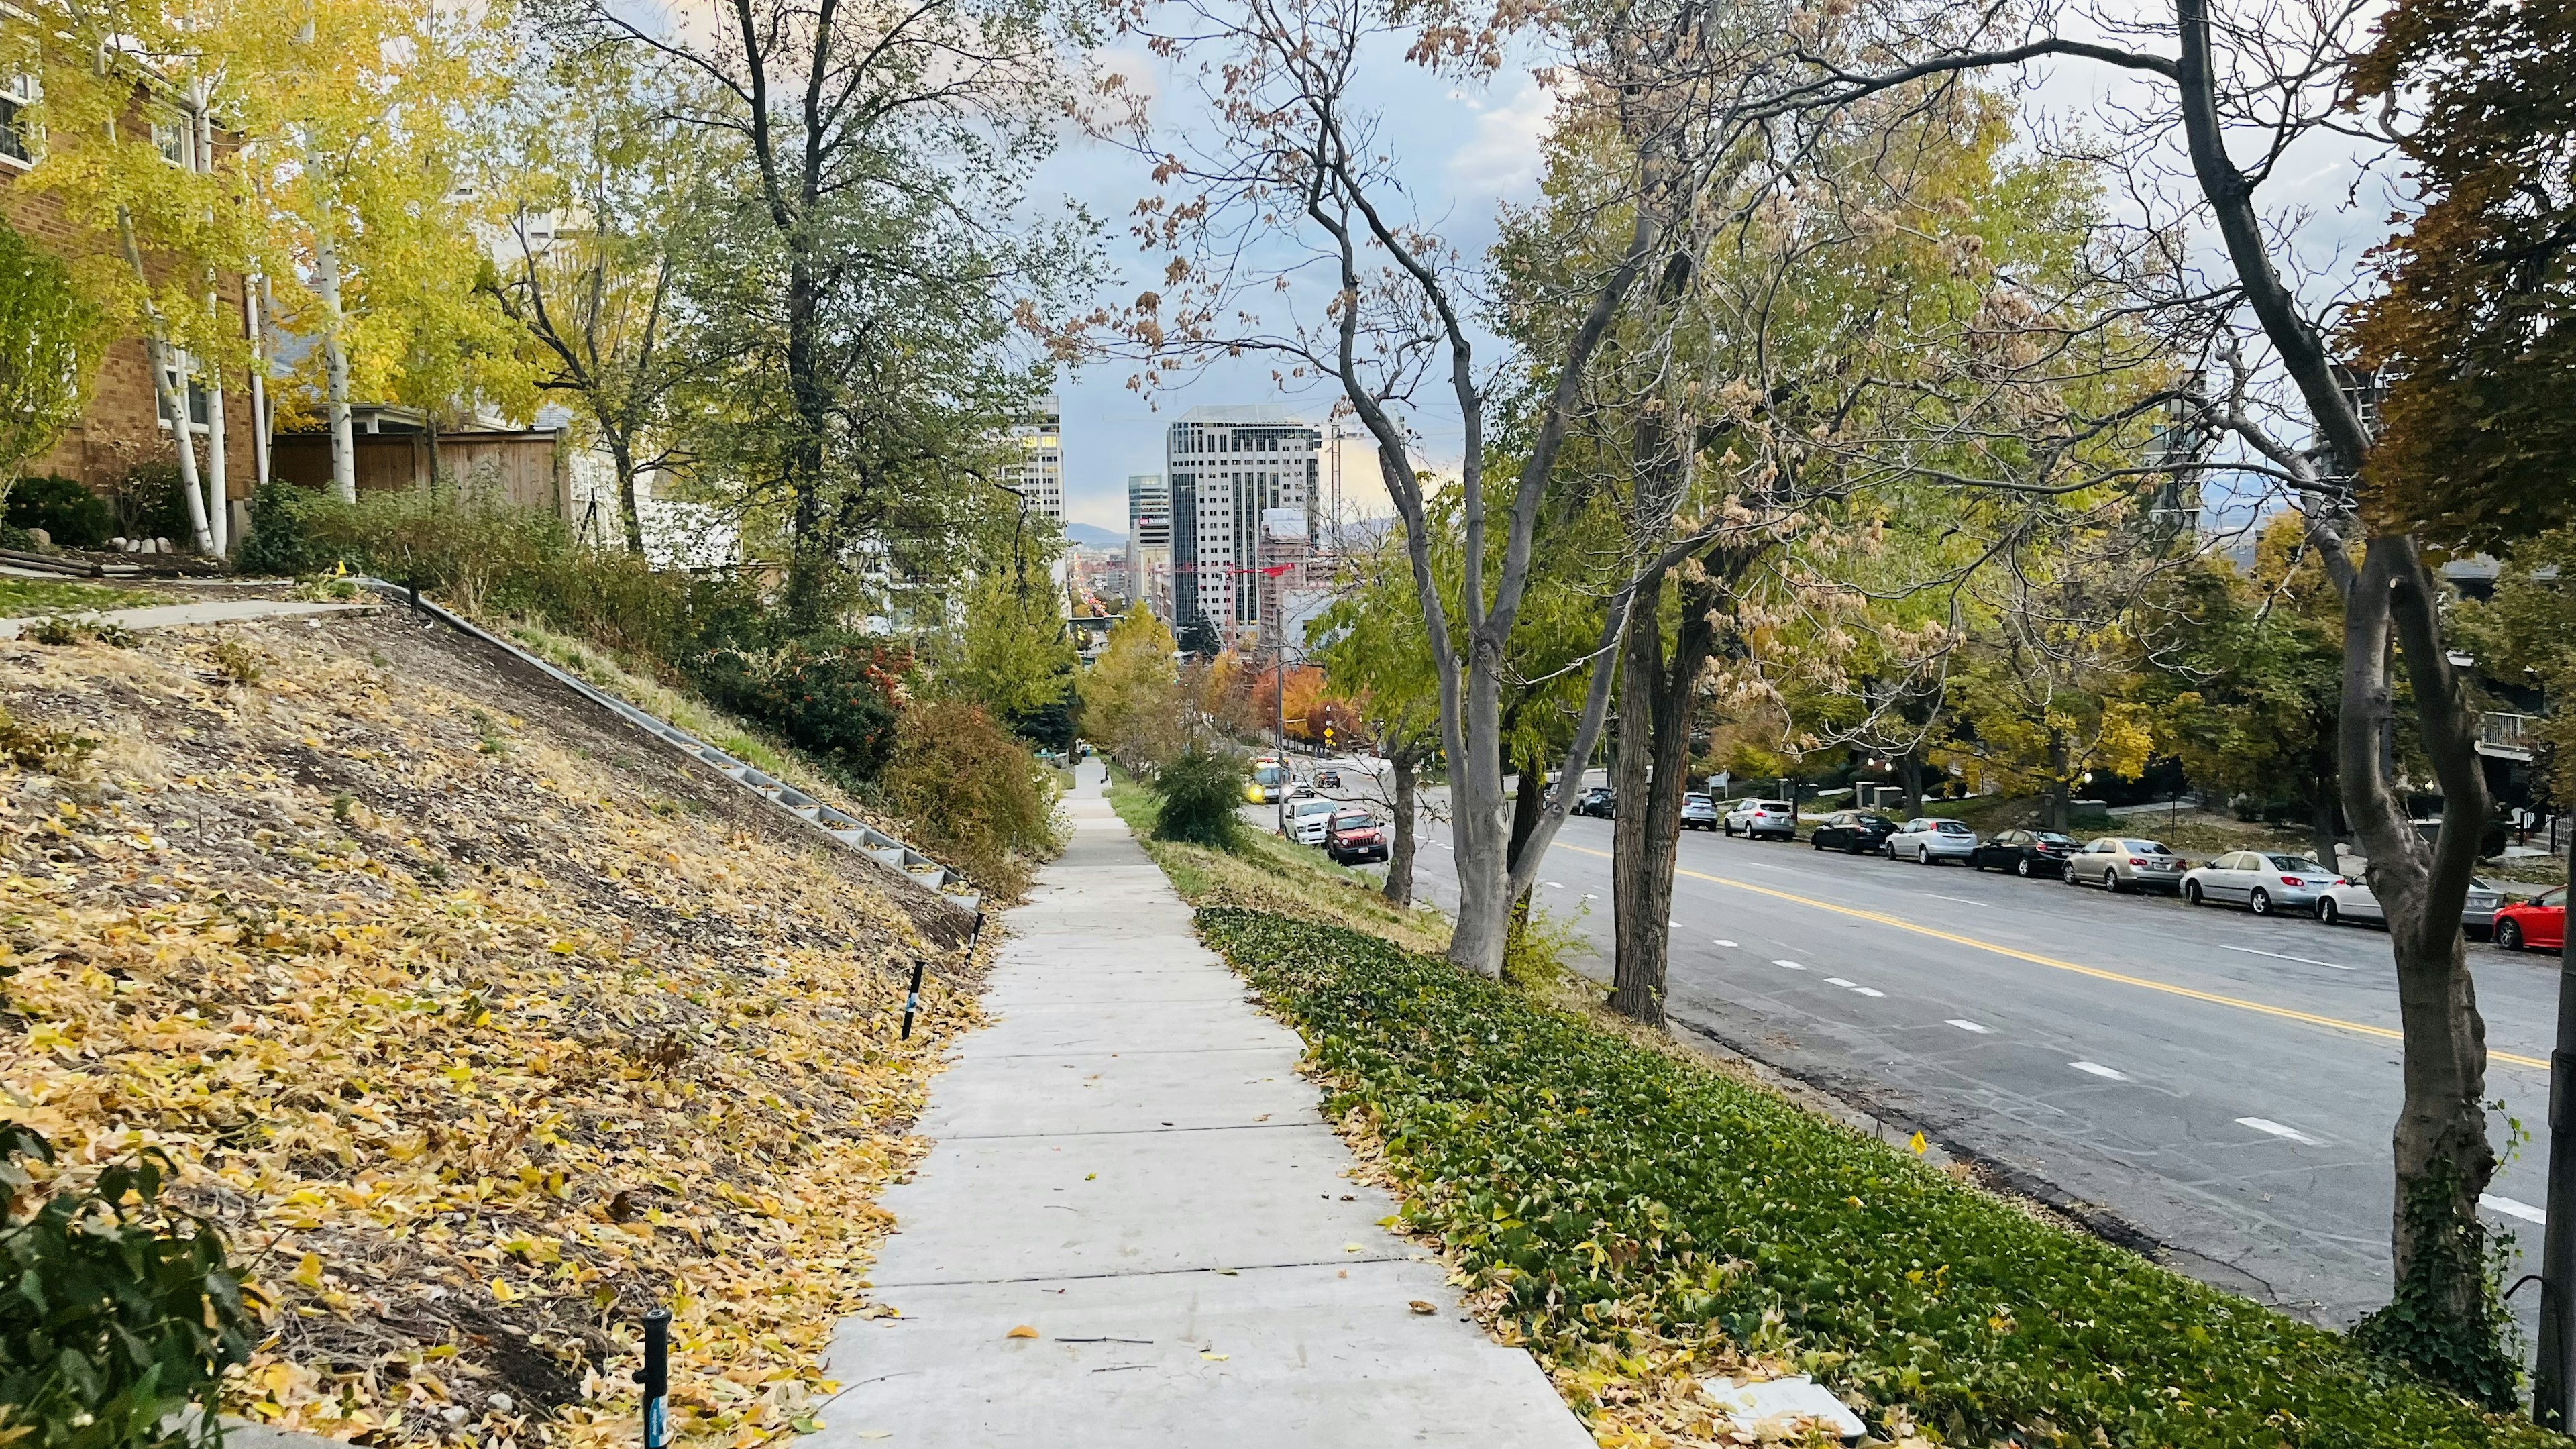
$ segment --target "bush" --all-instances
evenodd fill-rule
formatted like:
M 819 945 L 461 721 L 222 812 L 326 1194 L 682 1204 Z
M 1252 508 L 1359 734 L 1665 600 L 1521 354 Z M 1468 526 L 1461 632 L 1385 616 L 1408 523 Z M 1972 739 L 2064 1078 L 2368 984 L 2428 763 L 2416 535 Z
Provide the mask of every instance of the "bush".
M 1150 783 L 1160 799 L 1154 833 L 1156 837 L 1228 849 L 1235 845 L 1240 829 L 1239 812 L 1246 776 L 1243 760 L 1233 752 L 1193 745 L 1162 767 Z
M 130 538 L 168 538 L 185 548 L 194 539 L 176 461 L 137 464 L 116 484 L 114 508 L 118 532 Z
M 755 651 L 729 647 L 709 651 L 690 663 L 689 672 L 709 700 L 777 734 L 860 782 L 876 780 L 894 747 L 899 716 L 893 693 L 901 671 L 878 651 L 843 647 L 821 649 L 793 642 L 775 650 Z
M 2566 1444 L 2520 1419 L 2489 1415 L 2335 1333 L 2306 1325 L 1960 1185 L 1916 1159 L 1702 1066 L 1627 1040 L 1373 936 L 1245 910 L 1201 910 L 1201 933 L 1303 1031 L 1334 1091 L 1332 1113 L 1369 1113 L 1414 1226 L 1441 1235 L 1479 1287 L 1499 1290 L 1506 1324 L 1544 1357 L 1580 1365 L 1718 1331 L 1735 1345 L 1778 1353 L 1842 1391 L 1866 1396 L 1883 1427 L 1897 1407 L 1950 1442 L 2275 1449 Z
M 886 801 L 912 824 L 913 844 L 999 894 L 1016 895 L 1025 887 L 1027 873 L 1019 858 L 1049 855 L 1056 845 L 1052 822 L 1053 793 L 1031 751 L 976 704 L 942 700 L 903 709 L 892 755 L 879 781 Z
M 316 571 L 311 544 L 299 505 L 307 495 L 293 484 L 274 478 L 255 490 L 250 503 L 250 532 L 235 550 L 234 567 L 242 573 L 292 576 Z
M 0 1253 L 12 1290 L 0 1296 L 0 1433 L 29 1449 L 118 1449 L 220 1442 L 213 1410 L 214 1389 L 226 1369 L 248 1361 L 254 1324 L 212 1225 L 164 1207 L 159 1195 L 172 1166 L 157 1148 L 100 1171 L 87 1189 L 29 1171 L 25 1158 L 51 1165 L 54 1153 L 43 1137 L 22 1125 L 0 1123 L 1 1179 L 10 1197 Z M 203 1410 L 191 1426 L 172 1417 L 192 1404 Z
M 115 514 L 109 502 L 78 481 L 56 474 L 19 479 L 7 492 L 6 523 L 20 529 L 42 528 L 58 547 L 97 548 L 114 534 Z

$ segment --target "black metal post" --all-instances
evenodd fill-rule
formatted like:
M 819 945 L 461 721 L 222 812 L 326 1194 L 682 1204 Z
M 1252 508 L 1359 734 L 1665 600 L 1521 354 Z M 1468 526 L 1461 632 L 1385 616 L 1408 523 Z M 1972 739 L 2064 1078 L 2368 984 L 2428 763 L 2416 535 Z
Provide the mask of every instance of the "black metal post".
M 634 1375 L 643 1388 L 643 1449 L 667 1449 L 670 1438 L 668 1420 L 668 1358 L 670 1315 L 669 1310 L 656 1308 L 645 1315 L 644 1366 Z
M 2576 1391 L 2576 1281 L 2576 1194 L 2576 932 L 2562 931 L 2561 957 L 2555 1042 L 2551 1056 L 2548 1139 L 2546 1218 L 2543 1228 L 2542 1290 L 2534 1382 L 2533 1420 L 2544 1428 L 2564 1430 L 2576 1417 L 2570 1391 Z M 2576 832 L 2570 832 L 2570 859 L 2576 861 Z
M 901 1040 L 908 1040 L 912 1031 L 924 978 L 925 962 L 917 957 L 913 963 L 913 969 L 901 1027 Z

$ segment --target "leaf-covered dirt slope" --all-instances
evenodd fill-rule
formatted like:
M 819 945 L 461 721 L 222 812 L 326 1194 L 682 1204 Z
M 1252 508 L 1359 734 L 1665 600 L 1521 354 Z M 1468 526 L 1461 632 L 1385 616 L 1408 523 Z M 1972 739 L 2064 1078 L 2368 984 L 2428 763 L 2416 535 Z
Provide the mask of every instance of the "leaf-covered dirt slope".
M 872 1201 L 918 1150 L 905 1136 L 946 1038 L 974 1021 L 963 917 L 894 873 L 813 833 L 481 645 L 397 614 L 142 634 L 131 645 L 0 643 L 0 699 L 21 732 L 69 730 L 101 744 L 62 775 L 0 759 L 0 944 L 6 944 L 0 1111 L 50 1135 L 76 1172 L 155 1142 L 184 1164 L 183 1203 L 218 1224 L 271 1307 L 268 1340 L 225 1407 L 274 1424 L 373 1442 L 582 1443 L 633 1439 L 635 1317 L 658 1303 L 676 1312 L 673 1418 L 683 1441 L 747 1445 L 799 1428 L 821 1398 L 820 1357 L 836 1318 L 865 1308 L 863 1273 L 887 1219 Z M 924 1028 L 896 1042 L 908 960 L 927 952 L 933 968 Z

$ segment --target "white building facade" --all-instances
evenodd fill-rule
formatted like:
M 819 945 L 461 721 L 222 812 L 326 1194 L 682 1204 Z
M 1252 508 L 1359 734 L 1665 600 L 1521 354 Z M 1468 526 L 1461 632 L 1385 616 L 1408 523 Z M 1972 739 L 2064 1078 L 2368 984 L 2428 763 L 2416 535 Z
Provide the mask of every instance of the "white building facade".
M 1166 454 L 1172 563 L 1173 623 L 1181 629 L 1203 619 L 1228 641 L 1258 634 L 1263 623 L 1263 514 L 1285 509 L 1304 517 L 1309 544 L 1314 537 L 1321 433 L 1276 405 L 1192 408 L 1168 429 Z
M 1002 467 L 1002 485 L 1022 495 L 1029 512 L 1062 522 L 1065 518 L 1061 412 L 1059 400 L 1051 394 L 1040 407 L 1012 423 L 1008 429 L 1009 455 Z
M 1172 543 L 1171 494 L 1162 474 L 1131 475 L 1128 480 L 1127 578 L 1130 598 L 1145 603 L 1156 616 L 1169 620 L 1172 613 L 1170 590 Z

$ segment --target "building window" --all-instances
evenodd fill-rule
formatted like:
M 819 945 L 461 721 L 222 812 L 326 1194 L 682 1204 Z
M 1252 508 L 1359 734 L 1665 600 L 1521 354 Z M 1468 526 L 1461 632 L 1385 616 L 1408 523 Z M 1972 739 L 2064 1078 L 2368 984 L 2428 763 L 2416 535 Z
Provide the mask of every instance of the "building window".
M 0 159 L 24 165 L 34 161 L 39 139 L 33 121 L 25 113 L 39 96 L 37 78 L 21 74 L 0 81 Z

